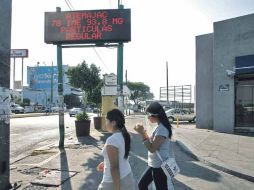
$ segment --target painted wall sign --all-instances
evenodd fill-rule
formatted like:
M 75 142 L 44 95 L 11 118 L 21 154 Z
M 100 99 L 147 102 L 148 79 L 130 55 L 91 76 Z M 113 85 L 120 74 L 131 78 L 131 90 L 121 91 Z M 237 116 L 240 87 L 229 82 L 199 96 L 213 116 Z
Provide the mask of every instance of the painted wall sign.
M 127 42 L 131 40 L 131 30 L 130 9 L 109 9 L 105 10 L 90 10 L 72 11 L 50 12 L 45 12 L 45 22 L 44 39 L 46 43 L 80 43 L 119 42 Z
M 219 85 L 219 91 L 229 91 L 229 84 L 225 84 L 223 85 Z

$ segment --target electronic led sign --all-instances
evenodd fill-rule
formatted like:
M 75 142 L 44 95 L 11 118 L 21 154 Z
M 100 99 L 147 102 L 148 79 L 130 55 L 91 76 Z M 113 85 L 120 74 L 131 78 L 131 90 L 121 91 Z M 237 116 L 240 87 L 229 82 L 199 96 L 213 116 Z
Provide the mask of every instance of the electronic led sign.
M 107 10 L 96 10 L 74 11 L 49 12 L 45 12 L 45 24 L 44 39 L 46 43 L 60 43 L 64 44 L 79 43 L 96 43 L 103 42 L 101 43 L 120 42 L 127 42 L 131 40 L 131 30 L 130 9 L 109 9 Z

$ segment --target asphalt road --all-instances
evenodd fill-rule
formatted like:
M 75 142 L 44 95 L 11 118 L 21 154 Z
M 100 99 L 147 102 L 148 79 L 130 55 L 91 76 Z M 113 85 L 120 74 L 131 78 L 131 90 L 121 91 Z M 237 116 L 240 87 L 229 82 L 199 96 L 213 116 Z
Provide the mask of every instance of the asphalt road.
M 11 163 L 16 160 L 25 156 L 31 153 L 35 149 L 53 143 L 57 142 L 59 138 L 59 119 L 58 115 L 51 115 L 47 116 L 35 117 L 15 118 L 12 118 L 10 124 L 10 155 Z M 66 136 L 71 132 L 75 130 L 75 117 L 70 117 L 67 113 L 65 116 L 65 132 Z

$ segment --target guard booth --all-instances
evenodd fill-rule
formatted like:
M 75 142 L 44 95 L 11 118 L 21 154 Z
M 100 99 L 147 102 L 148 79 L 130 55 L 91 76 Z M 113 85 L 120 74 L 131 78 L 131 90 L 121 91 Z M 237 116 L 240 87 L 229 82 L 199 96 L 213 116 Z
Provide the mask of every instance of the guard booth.
M 236 57 L 235 78 L 235 131 L 242 132 L 246 131 L 253 132 L 254 132 L 254 55 L 249 55 L 245 56 L 242 56 Z
M 118 93 L 117 92 L 117 76 L 113 73 L 109 74 L 104 75 L 104 85 L 101 90 L 102 100 L 102 130 L 106 131 L 106 124 L 105 126 L 106 119 L 106 115 L 109 110 L 110 112 L 110 110 L 118 107 L 117 102 Z M 126 85 L 123 85 L 123 90 L 124 102 L 125 100 L 124 105 L 127 105 L 129 94 L 130 96 L 130 91 Z

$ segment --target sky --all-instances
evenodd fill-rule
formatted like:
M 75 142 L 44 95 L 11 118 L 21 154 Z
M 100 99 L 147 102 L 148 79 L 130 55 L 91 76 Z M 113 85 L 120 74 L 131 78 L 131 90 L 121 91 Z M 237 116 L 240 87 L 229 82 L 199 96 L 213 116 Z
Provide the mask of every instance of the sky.
M 142 82 L 149 86 L 151 91 L 155 95 L 155 99 L 159 99 L 159 89 L 166 86 L 166 62 L 168 62 L 168 82 L 169 86 L 180 85 L 195 85 L 195 36 L 213 32 L 213 22 L 219 21 L 244 15 L 254 13 L 254 0 L 148 0 L 122 0 L 123 7 L 131 9 L 131 41 L 124 44 L 124 53 L 123 68 L 128 74 L 128 81 L 137 82 Z M 29 57 L 24 59 L 24 84 L 26 84 L 26 66 L 36 66 L 38 61 L 42 65 L 50 66 L 52 62 L 56 66 L 56 46 L 44 43 L 44 12 L 52 12 L 56 11 L 56 7 L 61 7 L 61 11 L 71 11 L 64 0 L 12 0 L 12 26 L 11 49 L 29 49 Z M 94 64 L 101 68 L 101 74 L 117 73 L 117 48 L 102 48 L 69 48 L 63 49 L 63 65 L 75 66 L 85 60 L 88 64 Z M 118 4 L 118 0 L 69 0 L 72 6 L 71 10 L 117 9 Z M 21 80 L 21 59 L 16 59 L 16 80 Z M 13 60 L 11 62 L 13 66 Z

